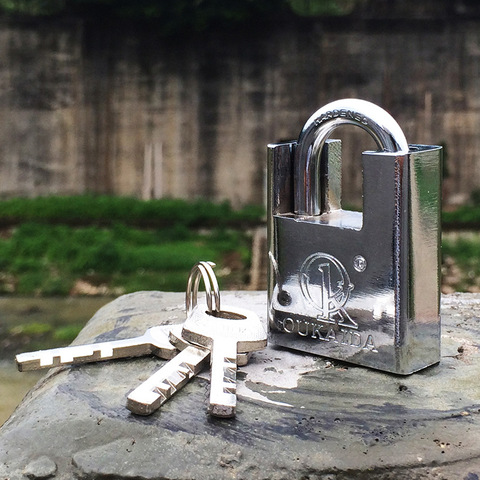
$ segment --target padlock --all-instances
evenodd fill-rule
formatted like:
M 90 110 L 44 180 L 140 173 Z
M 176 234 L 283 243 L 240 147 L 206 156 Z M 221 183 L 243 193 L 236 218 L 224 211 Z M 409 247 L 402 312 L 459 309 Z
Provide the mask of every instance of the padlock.
M 356 99 L 343 99 L 328 104 L 312 115 L 303 128 L 297 141 L 268 145 L 269 194 L 268 243 L 270 261 L 268 295 L 269 340 L 272 344 L 394 373 L 406 375 L 440 362 L 440 274 L 439 269 L 442 147 L 426 145 L 409 145 L 398 123 L 383 109 L 369 102 Z M 373 137 L 379 150 L 362 152 L 363 184 L 363 209 L 360 213 L 341 209 L 341 142 L 327 139 L 338 126 L 345 124 L 359 126 Z

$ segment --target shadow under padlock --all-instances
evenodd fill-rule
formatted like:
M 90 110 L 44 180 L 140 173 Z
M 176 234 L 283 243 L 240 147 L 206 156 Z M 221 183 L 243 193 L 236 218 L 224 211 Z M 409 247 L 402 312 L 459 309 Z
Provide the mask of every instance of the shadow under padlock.
M 268 238 L 270 264 L 268 288 L 270 343 L 399 374 L 409 374 L 440 361 L 439 266 L 441 170 L 442 149 L 438 146 L 408 145 L 400 126 L 387 112 L 372 103 L 355 99 L 344 99 L 329 104 L 317 111 L 305 124 L 298 141 L 268 146 L 269 207 Z M 378 145 L 378 151 L 363 152 L 363 213 L 341 209 L 341 143 L 327 138 L 337 127 L 344 124 L 356 125 L 367 131 Z

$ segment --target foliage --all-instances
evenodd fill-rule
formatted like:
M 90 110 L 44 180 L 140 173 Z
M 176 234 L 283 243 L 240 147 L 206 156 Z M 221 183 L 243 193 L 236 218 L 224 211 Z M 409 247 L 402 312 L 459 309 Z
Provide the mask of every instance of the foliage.
M 289 0 L 288 2 L 293 12 L 300 16 L 335 16 L 349 14 L 354 10 L 357 2 L 356 0 Z
M 108 292 L 120 287 L 120 292 L 154 289 L 184 291 L 190 268 L 199 260 L 211 260 L 224 266 L 223 257 L 235 251 L 245 268 L 250 262 L 250 239 L 246 233 L 223 229 L 200 233 L 182 229 L 167 229 L 139 230 L 119 223 L 110 228 L 96 227 L 74 227 L 66 225 L 48 225 L 36 223 L 24 223 L 13 230 L 10 237 L 0 239 L 0 292 L 7 293 L 53 295 L 67 295 L 79 279 L 92 284 L 103 284 Z M 224 280 L 227 285 L 230 280 L 227 276 Z
M 476 292 L 480 291 L 480 234 L 476 232 L 469 232 L 461 234 L 452 234 L 444 236 L 442 243 L 442 254 L 444 258 L 444 277 L 452 277 L 455 291 L 472 291 Z
M 17 325 L 9 329 L 9 334 L 14 335 L 39 336 L 44 335 L 50 333 L 53 329 L 52 325 L 40 322 L 32 322 L 29 323 Z
M 475 189 L 471 192 L 470 199 L 472 204 L 476 207 L 480 207 L 480 189 Z
M 442 221 L 444 229 L 478 229 L 480 226 L 480 204 L 475 206 L 463 206 L 453 211 L 446 211 L 442 213 Z
M 10 14 L 34 16 L 45 16 L 62 14 L 109 18 L 145 19 L 155 21 L 164 35 L 193 31 L 203 31 L 216 26 L 225 26 L 229 28 L 236 25 L 245 25 L 248 21 L 249 27 L 254 22 L 264 22 L 282 15 L 296 14 L 302 16 L 340 15 L 351 13 L 359 0 L 264 0 L 260 1 L 250 0 L 177 0 L 173 1 L 145 0 L 0 0 L 0 11 Z
M 59 342 L 63 344 L 68 344 L 72 342 L 77 336 L 80 332 L 83 327 L 82 325 L 64 325 L 56 328 L 53 334 L 54 339 Z
M 0 223 L 6 225 L 32 221 L 38 223 L 59 223 L 67 225 L 92 225 L 112 226 L 119 222 L 128 225 L 156 228 L 173 227 L 172 233 L 185 233 L 186 229 L 198 227 L 235 226 L 240 227 L 246 224 L 254 224 L 260 222 L 264 214 L 263 206 L 248 206 L 235 211 L 227 201 L 219 204 L 200 199 L 192 202 L 179 199 L 163 199 L 144 201 L 129 197 L 116 197 L 103 195 L 62 196 L 27 198 L 16 198 L 0 201 Z
M 0 0 L 0 10 L 1 10 L 7 13 L 12 13 L 33 16 L 39 16 L 55 14 L 59 12 L 65 7 L 65 0 Z

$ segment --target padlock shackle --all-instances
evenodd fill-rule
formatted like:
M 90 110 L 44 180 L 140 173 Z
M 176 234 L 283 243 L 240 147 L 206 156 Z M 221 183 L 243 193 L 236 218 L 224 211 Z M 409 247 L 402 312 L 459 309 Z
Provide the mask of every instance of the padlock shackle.
M 402 129 L 391 115 L 379 106 L 367 101 L 356 99 L 342 99 L 328 104 L 318 110 L 308 119 L 301 132 L 295 149 L 294 170 L 294 212 L 299 215 L 321 215 L 320 184 L 320 164 L 321 152 L 326 141 L 334 130 L 341 125 L 350 124 L 358 126 L 369 133 L 375 141 L 380 151 L 396 153 L 402 155 L 408 153 L 408 144 Z

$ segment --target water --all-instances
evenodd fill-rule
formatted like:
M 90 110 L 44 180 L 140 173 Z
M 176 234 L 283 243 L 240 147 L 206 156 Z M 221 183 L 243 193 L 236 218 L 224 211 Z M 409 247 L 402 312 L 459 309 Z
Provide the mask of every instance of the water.
M 38 380 L 45 375 L 46 371 L 18 372 L 15 365 L 14 358 L 17 353 L 66 345 L 71 342 L 78 332 L 100 307 L 112 300 L 111 298 L 101 297 L 55 298 L 27 298 L 5 297 L 0 299 L 0 426 L 6 421 L 23 397 Z

